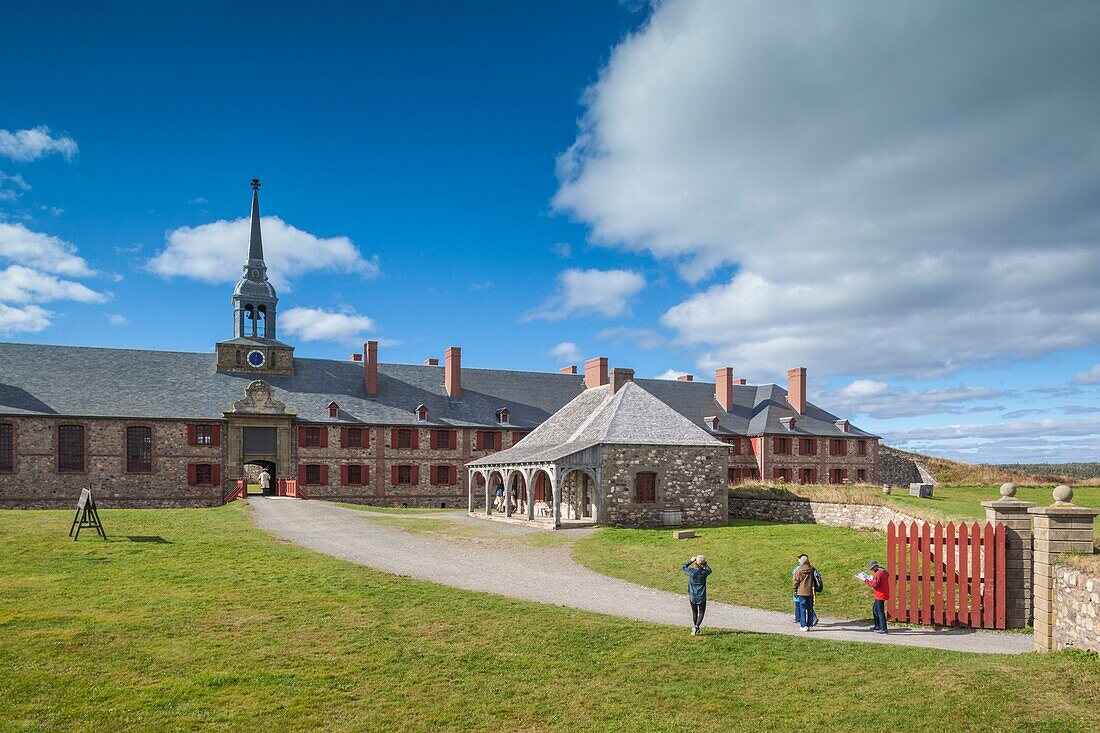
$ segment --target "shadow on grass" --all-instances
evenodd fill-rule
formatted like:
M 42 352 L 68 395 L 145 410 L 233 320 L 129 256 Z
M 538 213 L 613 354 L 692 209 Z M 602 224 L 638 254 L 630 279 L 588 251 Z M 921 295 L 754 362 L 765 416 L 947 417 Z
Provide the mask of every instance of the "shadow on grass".
M 164 544 L 170 544 L 172 543 L 160 536 L 128 536 L 125 538 L 131 542 L 134 542 Z

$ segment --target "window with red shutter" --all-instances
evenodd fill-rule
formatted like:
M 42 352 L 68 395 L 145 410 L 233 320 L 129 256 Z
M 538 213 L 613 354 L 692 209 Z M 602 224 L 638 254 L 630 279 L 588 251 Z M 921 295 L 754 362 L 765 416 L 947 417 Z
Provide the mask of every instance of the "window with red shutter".
M 368 447 L 364 438 L 364 429 L 360 428 L 347 428 L 347 447 L 356 448 L 363 448 Z
M 394 437 L 394 447 L 398 449 L 412 449 L 416 446 L 413 445 L 413 431 L 409 429 L 396 429 Z
M 220 446 L 220 424 L 213 424 L 211 427 L 212 430 L 211 435 L 211 446 Z
M 656 499 L 656 478 L 657 476 L 655 472 L 638 472 L 635 478 L 635 499 L 636 503 L 655 503 Z
M 308 485 L 316 485 L 321 483 L 321 466 L 317 464 L 305 464 L 305 478 L 304 483 Z
M 394 483 L 398 485 L 410 485 L 413 483 L 412 474 L 412 466 L 406 465 L 401 465 L 394 468 L 395 478 Z

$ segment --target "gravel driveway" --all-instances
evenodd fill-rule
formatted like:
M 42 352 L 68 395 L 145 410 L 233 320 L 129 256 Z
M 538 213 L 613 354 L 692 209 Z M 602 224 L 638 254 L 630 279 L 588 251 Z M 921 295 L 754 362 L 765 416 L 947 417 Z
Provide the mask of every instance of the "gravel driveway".
M 342 507 L 323 501 L 268 497 L 248 497 L 256 526 L 297 545 L 338 558 L 387 572 L 468 590 L 478 591 L 649 622 L 681 626 L 687 635 L 691 618 L 686 596 L 652 589 L 596 573 L 574 562 L 566 547 L 534 548 L 519 542 L 503 551 L 489 543 L 437 539 L 371 521 L 371 513 Z M 866 623 L 823 618 L 811 632 L 800 632 L 788 614 L 712 602 L 708 604 L 704 626 L 843 641 L 911 646 L 980 653 L 1024 653 L 1032 650 L 1032 635 L 958 629 L 895 628 L 887 636 L 868 632 Z M 461 515 L 459 521 L 472 522 L 505 536 L 546 530 L 477 520 Z

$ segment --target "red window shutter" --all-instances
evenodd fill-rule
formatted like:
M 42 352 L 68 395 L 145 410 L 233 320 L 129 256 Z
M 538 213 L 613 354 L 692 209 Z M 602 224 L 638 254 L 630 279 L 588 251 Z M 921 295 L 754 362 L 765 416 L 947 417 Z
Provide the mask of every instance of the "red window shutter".
M 452 486 L 458 483 L 457 466 L 450 466 L 450 482 Z
M 212 481 L 215 486 L 221 486 L 221 464 L 214 464 L 212 467 Z
M 212 427 L 212 446 L 220 446 L 220 425 L 215 423 Z
M 416 450 L 419 446 L 419 429 L 411 429 L 411 440 L 410 444 L 412 449 Z
M 328 434 L 329 432 L 328 427 L 322 427 L 319 429 L 320 435 L 320 447 L 328 447 Z
M 501 450 L 502 446 L 502 433 L 497 431 L 494 435 L 494 445 L 496 450 Z
M 415 485 L 419 484 L 419 468 L 416 464 L 411 467 L 411 484 Z
M 449 448 L 453 450 L 457 448 L 457 431 L 451 431 L 447 434 L 449 435 L 448 442 Z
M 348 435 L 348 427 L 340 427 L 340 444 L 341 448 L 347 448 L 349 444 Z
M 345 463 L 345 465 L 341 465 L 341 485 L 348 486 L 348 467 Z
M 328 465 L 320 465 L 320 482 L 323 486 L 328 484 Z
M 361 467 L 362 485 L 367 485 L 370 483 L 369 474 L 369 465 L 363 465 Z
M 398 466 L 394 464 L 391 468 L 391 482 L 394 486 L 398 485 Z
M 306 444 L 306 426 L 299 426 L 298 435 L 298 441 L 299 447 L 304 447 Z
M 306 466 L 300 463 L 298 473 L 298 481 L 301 486 L 306 484 Z
M 187 481 L 188 485 L 195 485 L 197 480 L 196 477 L 196 464 L 188 464 L 187 469 Z
M 431 430 L 429 434 L 429 447 L 434 450 L 439 448 L 438 441 L 439 432 L 435 430 Z
M 391 435 L 390 448 L 397 448 L 398 444 L 398 428 L 391 428 Z
M 777 438 L 773 438 L 773 443 L 772 452 L 774 453 L 778 453 L 779 443 L 779 439 Z
M 438 484 L 437 479 L 438 472 L 437 468 L 433 466 L 434 467 L 430 467 L 430 475 L 429 473 L 430 484 L 434 486 Z
M 187 444 L 193 446 L 197 444 L 196 431 L 196 426 L 192 424 L 187 424 Z

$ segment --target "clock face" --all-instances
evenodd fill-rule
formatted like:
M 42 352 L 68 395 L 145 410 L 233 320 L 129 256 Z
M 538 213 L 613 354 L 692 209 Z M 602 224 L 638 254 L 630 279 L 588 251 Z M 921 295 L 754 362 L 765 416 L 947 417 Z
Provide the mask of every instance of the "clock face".
M 258 279 L 260 277 L 260 273 L 258 269 L 253 269 L 252 272 L 252 276 L 254 279 Z
M 258 350 L 253 350 L 248 353 L 247 358 L 249 365 L 255 368 L 260 368 L 265 364 L 266 358 L 263 352 Z

